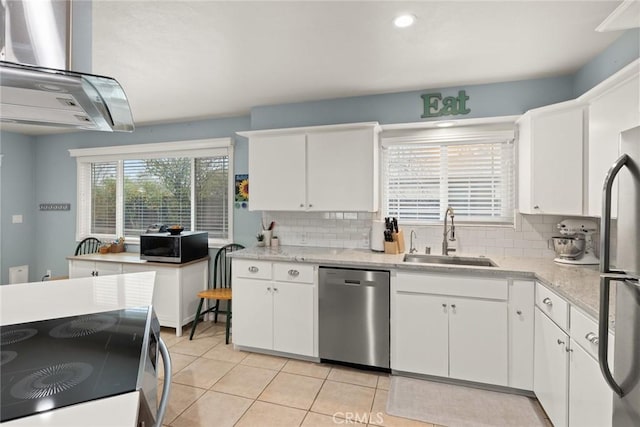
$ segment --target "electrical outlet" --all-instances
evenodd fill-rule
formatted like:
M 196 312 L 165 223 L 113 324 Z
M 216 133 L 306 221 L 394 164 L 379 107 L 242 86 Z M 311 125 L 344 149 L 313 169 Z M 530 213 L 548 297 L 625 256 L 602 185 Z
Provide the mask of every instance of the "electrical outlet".
M 51 278 L 51 274 L 52 274 L 50 269 L 47 269 L 46 272 L 46 277 L 47 275 L 50 279 Z

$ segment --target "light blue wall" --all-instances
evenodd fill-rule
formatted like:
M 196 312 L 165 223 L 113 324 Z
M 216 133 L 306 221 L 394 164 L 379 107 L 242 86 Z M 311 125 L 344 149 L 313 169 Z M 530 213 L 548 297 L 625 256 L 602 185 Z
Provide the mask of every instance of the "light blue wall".
M 1 248 L 1 267 L 0 284 L 8 283 L 8 271 L 9 267 L 21 265 L 29 265 L 30 280 L 36 280 L 40 278 L 34 264 L 34 252 L 37 236 L 35 232 L 36 205 L 34 196 L 36 183 L 36 175 L 33 167 L 35 155 L 35 138 L 29 136 L 0 131 L 1 147 L 3 156 L 2 161 L 0 183 L 1 211 L 0 218 L 2 231 Z M 20 224 L 12 224 L 12 215 L 22 215 L 24 221 Z
M 628 64 L 640 57 L 640 29 L 633 29 L 623 33 L 614 43 L 575 73 L 574 82 L 574 97 L 578 97 Z
M 445 88 L 428 88 L 424 90 L 407 92 L 345 98 L 270 106 L 255 107 L 251 111 L 251 121 L 252 129 L 262 129 L 371 121 L 377 121 L 382 124 L 419 122 L 428 119 L 420 119 L 423 113 L 422 94 L 437 92 L 441 92 L 443 96 L 457 96 L 459 90 L 465 90 L 470 99 L 466 106 L 472 110 L 468 115 L 448 117 L 445 119 L 489 117 L 521 114 L 532 108 L 568 100 L 573 97 L 572 86 L 572 75 L 550 78 L 481 85 L 473 85 Z
M 232 118 L 140 127 L 130 134 L 122 133 L 82 132 L 38 137 L 35 144 L 35 159 L 33 163 L 37 178 L 35 197 L 36 203 L 51 202 L 71 203 L 71 212 L 38 212 L 35 219 L 38 242 L 33 263 L 38 272 L 52 270 L 53 275 L 66 275 L 68 267 L 65 257 L 73 252 L 76 244 L 75 232 L 77 200 L 76 191 L 76 160 L 69 155 L 68 149 L 164 142 L 221 137 L 233 137 L 236 131 L 249 129 L 249 117 Z M 234 240 L 244 244 L 251 243 L 260 220 L 260 215 L 256 213 L 236 212 L 234 223 Z M 247 164 L 247 140 L 239 137 L 235 146 L 234 173 L 248 173 Z

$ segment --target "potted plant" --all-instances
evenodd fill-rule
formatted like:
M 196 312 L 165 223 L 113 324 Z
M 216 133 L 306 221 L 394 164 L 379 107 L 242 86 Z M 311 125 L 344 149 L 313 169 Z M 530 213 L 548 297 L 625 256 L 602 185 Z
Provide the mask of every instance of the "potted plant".
M 265 246 L 264 235 L 263 233 L 259 233 L 256 235 L 257 241 L 257 246 L 261 247 L 264 246 Z

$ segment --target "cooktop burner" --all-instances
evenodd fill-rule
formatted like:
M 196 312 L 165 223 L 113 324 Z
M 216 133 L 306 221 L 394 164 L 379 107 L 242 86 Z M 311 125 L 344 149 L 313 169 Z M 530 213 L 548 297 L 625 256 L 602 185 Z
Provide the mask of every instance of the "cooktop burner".
M 65 363 L 57 364 L 40 369 L 17 382 L 10 390 L 11 395 L 18 399 L 36 399 L 50 396 L 68 390 L 81 383 L 89 377 L 93 371 L 93 367 L 89 364 L 81 362 Z
M 38 333 L 37 329 L 29 328 L 19 328 L 15 329 L 4 331 L 4 329 L 0 335 L 0 346 L 4 347 L 8 345 L 17 343 L 28 339 L 32 337 Z
M 136 390 L 149 307 L 144 307 L 5 326 L 0 326 L 1 345 L 0 360 L 0 422 L 70 405 L 129 392 Z
M 105 330 L 113 326 L 117 323 L 117 319 L 114 315 L 94 314 L 95 315 L 82 316 L 55 327 L 49 333 L 50 336 L 56 338 L 75 338 L 90 335 Z

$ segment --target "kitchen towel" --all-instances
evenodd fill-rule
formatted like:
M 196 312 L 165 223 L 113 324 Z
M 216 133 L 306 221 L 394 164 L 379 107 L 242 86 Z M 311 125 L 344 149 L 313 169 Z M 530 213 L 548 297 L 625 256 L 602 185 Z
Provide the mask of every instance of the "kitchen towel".
M 536 400 L 528 397 L 455 385 L 398 376 L 392 376 L 387 406 L 387 414 L 450 427 L 513 426 L 526 427 L 547 427 L 544 413 Z

